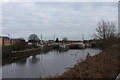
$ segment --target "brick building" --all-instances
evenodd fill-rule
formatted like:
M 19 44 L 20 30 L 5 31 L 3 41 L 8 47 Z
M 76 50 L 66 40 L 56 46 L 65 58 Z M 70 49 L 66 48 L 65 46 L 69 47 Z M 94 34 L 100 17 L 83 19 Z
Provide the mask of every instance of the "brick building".
M 12 45 L 12 42 L 9 37 L 0 37 L 0 45 Z
M 6 37 L 0 36 L 0 45 L 14 45 L 17 41 L 21 41 L 22 40 L 18 38 L 14 39 L 10 39 L 9 37 Z

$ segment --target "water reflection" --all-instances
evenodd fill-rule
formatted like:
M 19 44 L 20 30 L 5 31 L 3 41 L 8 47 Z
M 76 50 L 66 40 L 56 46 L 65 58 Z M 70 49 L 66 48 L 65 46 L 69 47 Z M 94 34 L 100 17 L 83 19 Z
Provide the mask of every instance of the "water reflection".
M 15 63 L 19 65 L 25 65 L 27 61 L 27 58 L 23 58 L 23 59 L 16 61 Z
M 29 61 L 31 64 L 35 64 L 35 63 L 39 62 L 41 57 L 38 56 L 37 58 L 37 55 L 35 55 L 31 56 L 31 58 L 29 60 Z
M 7 65 L 3 65 L 3 77 L 6 78 L 36 78 L 52 76 L 59 75 L 66 71 L 66 68 L 71 67 L 75 66 L 73 65 L 75 64 L 82 59 L 84 59 L 86 56 L 88 51 L 91 56 L 92 56 L 100 52 L 100 50 L 94 49 L 87 49 L 83 50 L 74 50 L 62 51 L 62 52 L 58 50 L 55 50 L 39 54 L 29 56 L 29 57 L 24 58 L 17 60 L 6 60 L 4 64 L 5 64 Z

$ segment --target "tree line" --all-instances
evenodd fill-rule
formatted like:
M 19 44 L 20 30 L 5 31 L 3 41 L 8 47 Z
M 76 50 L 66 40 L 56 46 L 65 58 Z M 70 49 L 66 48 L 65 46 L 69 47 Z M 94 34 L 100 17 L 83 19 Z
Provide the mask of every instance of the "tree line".
M 96 33 L 93 34 L 94 38 L 94 39 L 99 40 L 99 47 L 102 47 L 100 48 L 105 49 L 111 46 L 116 44 L 117 46 L 118 42 L 119 38 L 120 40 L 119 35 L 119 31 L 117 31 L 116 25 L 112 22 L 101 20 L 100 23 L 99 21 L 96 29 Z
M 110 46 L 114 44 L 117 44 L 119 36 L 119 33 L 117 32 L 116 25 L 112 22 L 102 20 L 99 22 L 98 23 L 96 30 L 96 31 L 93 35 L 95 40 L 96 40 L 100 41 L 96 43 L 99 44 L 99 47 L 104 48 L 105 50 L 105 48 Z M 22 39 L 22 42 L 18 42 L 20 41 L 16 42 L 16 45 L 15 43 L 14 48 L 15 50 L 19 50 L 29 48 L 31 48 L 26 45 L 28 44 L 26 44 L 24 39 Z M 39 37 L 35 34 L 30 34 L 28 38 L 28 42 L 30 42 L 34 45 L 30 46 L 33 47 L 31 46 L 35 47 L 36 43 L 40 42 L 40 41 Z M 68 40 L 67 36 L 66 38 L 65 36 L 62 40 L 62 42 L 67 42 Z M 57 42 L 58 43 L 60 41 L 59 38 L 55 38 L 57 39 L 53 42 Z

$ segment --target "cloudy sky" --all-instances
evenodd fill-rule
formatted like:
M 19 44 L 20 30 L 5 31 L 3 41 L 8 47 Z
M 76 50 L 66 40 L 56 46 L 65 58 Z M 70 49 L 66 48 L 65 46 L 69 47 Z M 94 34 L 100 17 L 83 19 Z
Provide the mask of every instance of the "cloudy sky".
M 55 2 L 57 3 L 53 2 L 8 2 L 2 4 L 2 35 L 5 35 L 10 34 L 10 37 L 15 38 L 22 37 L 26 39 L 27 39 L 30 34 L 34 33 L 38 35 L 40 37 L 41 33 L 43 36 L 43 38 L 44 40 L 53 39 L 55 33 L 55 36 L 61 39 L 64 37 L 67 37 L 68 39 L 75 40 L 81 40 L 82 36 L 83 33 L 86 40 L 91 38 L 90 35 L 92 35 L 95 31 L 96 26 L 97 28 L 97 22 L 98 22 L 103 19 L 107 21 L 111 21 L 115 23 L 117 26 L 118 18 L 118 7 L 117 2 Z

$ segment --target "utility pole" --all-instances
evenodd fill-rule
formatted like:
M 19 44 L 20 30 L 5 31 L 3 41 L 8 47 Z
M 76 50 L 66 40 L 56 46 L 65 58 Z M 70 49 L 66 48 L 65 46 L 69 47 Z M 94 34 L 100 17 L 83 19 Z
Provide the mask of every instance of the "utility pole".
M 41 42 L 42 40 L 42 33 L 41 35 Z
M 55 32 L 54 35 L 54 39 L 53 39 L 55 42 Z
M 82 34 L 82 40 L 84 43 L 84 34 Z
M 9 39 L 10 38 L 10 34 L 8 34 Z
M 41 35 L 41 39 L 40 43 L 42 44 L 42 33 Z

